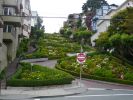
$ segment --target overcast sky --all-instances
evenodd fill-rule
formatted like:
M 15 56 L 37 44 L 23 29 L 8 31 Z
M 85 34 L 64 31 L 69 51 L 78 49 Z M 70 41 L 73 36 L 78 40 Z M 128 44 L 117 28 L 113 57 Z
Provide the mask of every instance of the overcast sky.
M 31 8 L 33 11 L 37 11 L 40 16 L 58 17 L 66 17 L 69 15 L 67 14 L 77 13 L 81 13 L 82 11 L 82 6 L 84 2 L 85 4 L 86 0 L 30 0 L 31 2 Z M 61 26 L 62 28 L 63 22 L 64 21 L 67 19 L 47 19 L 45 18 L 43 19 L 44 23 L 46 32 L 49 33 L 58 32 L 60 28 Z M 105 0 L 108 1 L 109 4 L 115 4 L 119 5 L 125 1 L 126 0 Z

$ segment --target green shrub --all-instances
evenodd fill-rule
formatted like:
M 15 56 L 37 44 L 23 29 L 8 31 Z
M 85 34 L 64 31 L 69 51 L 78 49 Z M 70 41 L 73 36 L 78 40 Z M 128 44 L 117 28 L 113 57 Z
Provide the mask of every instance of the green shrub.
M 17 51 L 17 55 L 18 57 L 24 55 L 22 54 L 28 51 L 28 44 L 29 46 L 28 42 L 29 44 L 29 39 L 24 38 L 21 42 Z
M 58 59 L 66 57 L 66 54 L 72 52 L 80 52 L 80 48 L 81 49 L 79 44 L 75 42 L 72 42 L 60 36 L 58 36 L 52 37 L 55 35 L 51 35 L 45 34 L 45 38 L 43 39 L 39 39 L 39 41 L 37 43 L 37 47 L 38 47 L 36 51 L 31 54 L 25 55 L 24 59 L 25 58 L 39 58 L 48 57 L 50 59 Z M 92 50 L 91 47 L 87 46 L 83 46 L 84 51 L 85 50 L 88 51 Z
M 3 70 L 2 72 L 1 70 L 0 76 L 0 80 L 2 80 L 3 79 L 5 74 L 5 70 Z
M 31 64 L 27 63 L 21 63 L 21 68 L 19 69 L 18 70 L 12 77 L 9 81 L 8 79 L 7 85 L 12 86 L 27 86 L 25 87 L 29 86 L 27 87 L 38 86 L 53 85 L 67 84 L 70 84 L 74 78 L 73 76 L 67 73 L 56 69 L 51 69 L 46 67 L 38 66 L 40 65 L 35 65 L 31 66 Z
M 92 79 L 94 76 L 95 80 L 98 76 L 99 78 L 104 80 L 109 78 L 111 80 L 115 79 L 116 80 L 123 80 L 132 81 L 133 79 L 132 74 L 131 74 L 133 71 L 133 67 L 130 66 L 126 64 L 123 65 L 122 61 L 120 59 L 116 59 L 116 58 L 110 55 L 106 54 L 97 54 L 99 55 L 94 55 L 89 57 L 83 65 L 83 73 L 89 75 L 89 78 L 91 75 Z M 72 71 L 73 71 L 75 75 L 75 73 L 79 73 L 80 70 L 78 64 L 76 64 L 76 57 L 74 58 L 75 57 L 71 58 L 73 57 L 68 57 L 66 58 L 65 58 L 58 60 L 58 66 L 62 69 L 66 71 L 66 70 L 70 73 Z M 128 73 L 129 72 L 131 73 Z
M 124 79 L 133 81 L 133 73 L 129 72 L 127 72 L 124 77 Z
M 105 81 L 118 83 L 123 84 L 133 85 L 133 81 L 129 80 L 125 80 L 113 78 L 107 77 L 102 77 L 93 75 L 85 74 L 87 73 L 82 73 L 82 77 L 84 78 L 98 80 Z M 77 76 L 75 77 L 79 77 L 79 73 L 76 73 L 76 72 L 64 69 L 62 69 L 60 65 L 56 65 L 56 68 L 60 70 L 64 71 L 71 74 L 72 75 Z

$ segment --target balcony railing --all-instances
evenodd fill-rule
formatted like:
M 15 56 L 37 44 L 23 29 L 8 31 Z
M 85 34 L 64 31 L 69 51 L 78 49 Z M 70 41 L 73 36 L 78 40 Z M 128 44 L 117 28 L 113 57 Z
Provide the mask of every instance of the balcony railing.
M 21 17 L 17 16 L 9 16 L 3 15 L 3 18 L 4 24 L 11 25 L 13 25 L 15 27 L 21 27 Z
M 12 6 L 17 7 L 18 5 L 17 0 L 4 0 L 3 5 L 6 6 Z
M 5 32 L 4 31 L 3 36 L 4 41 L 8 42 L 12 42 L 15 38 L 14 34 L 13 33 Z

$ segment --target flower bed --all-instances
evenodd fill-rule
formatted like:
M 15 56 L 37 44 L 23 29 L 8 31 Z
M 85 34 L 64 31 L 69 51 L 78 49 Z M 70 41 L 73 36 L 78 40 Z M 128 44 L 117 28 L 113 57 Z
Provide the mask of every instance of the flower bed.
M 10 86 L 25 86 L 29 87 L 38 86 L 55 85 L 66 84 L 70 84 L 74 78 L 69 74 L 65 72 L 54 69 L 49 69 L 51 68 L 44 67 L 37 65 L 30 66 L 32 65 L 28 63 L 21 63 L 21 68 L 19 68 L 17 72 L 14 74 L 10 80 L 8 80 L 7 85 Z
M 111 80 L 113 81 L 113 78 L 115 81 L 118 80 L 117 82 L 121 80 L 124 81 L 131 81 L 132 85 L 133 83 L 133 67 L 129 65 L 125 64 L 122 64 L 122 61 L 112 56 L 111 56 L 104 54 L 100 54 L 98 55 L 94 55 L 90 57 L 86 60 L 86 64 L 85 62 L 82 67 L 84 76 L 88 76 L 89 79 L 90 77 L 95 79 L 106 80 L 106 81 Z M 77 73 L 79 76 L 80 66 L 76 61 L 76 58 L 72 57 L 67 57 L 69 58 L 66 58 L 59 60 L 57 66 L 56 64 L 56 68 L 67 71 L 68 72 L 75 74 L 77 77 Z M 122 83 L 124 83 L 123 81 Z
M 27 59 L 35 58 L 39 58 L 48 57 L 50 59 L 58 59 L 66 57 L 67 53 L 76 52 L 80 52 L 80 45 L 74 42 L 72 43 L 68 40 L 60 36 L 55 35 L 45 34 L 45 38 L 44 39 L 40 39 L 38 42 L 38 47 L 36 51 L 34 53 L 26 55 L 25 56 L 24 58 Z M 87 46 L 83 46 L 84 51 L 89 51 L 93 49 Z

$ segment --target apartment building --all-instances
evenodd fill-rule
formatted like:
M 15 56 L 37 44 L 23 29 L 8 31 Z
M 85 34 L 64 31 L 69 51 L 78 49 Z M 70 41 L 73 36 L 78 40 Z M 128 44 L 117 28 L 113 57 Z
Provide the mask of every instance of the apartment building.
M 97 23 L 99 19 L 100 19 L 107 14 L 110 10 L 117 9 L 118 6 L 114 4 L 108 5 L 110 4 L 106 4 L 102 5 L 99 9 L 96 10 L 96 14 L 92 19 L 92 23 L 91 27 L 92 25 L 92 30 L 96 32 L 97 30 Z
M 3 70 L 6 66 L 7 68 L 8 63 L 10 63 L 15 59 L 17 50 L 19 44 L 19 40 L 21 40 L 22 36 L 29 38 L 29 34 L 31 29 L 30 26 L 30 18 L 28 17 L 20 17 L 23 16 L 25 13 L 25 16 L 30 16 L 30 2 L 26 2 L 30 0 L 0 0 L 0 26 L 3 26 L 1 27 L 0 28 L 0 45 L 1 43 L 0 50 L 0 69 Z M 24 5 L 28 5 L 29 8 L 28 8 Z M 28 27 L 24 26 L 27 25 Z M 27 20 L 28 18 L 28 22 Z
M 22 22 L 23 27 L 22 25 L 22 30 L 23 36 L 30 38 L 29 37 L 31 30 L 31 14 L 32 16 L 31 11 L 30 0 L 22 0 L 22 8 L 24 9 L 21 10 L 22 16 L 24 16 L 26 17 L 23 17 Z
M 0 17 L 0 73 L 2 71 L 3 67 L 1 67 L 2 63 L 2 47 L 3 45 L 2 44 L 3 36 L 2 32 L 3 34 L 3 27 L 2 29 L 3 25 L 2 17 Z
M 110 25 L 110 20 L 99 20 L 96 25 L 97 27 L 97 31 L 91 38 L 92 47 L 93 46 L 95 46 L 95 44 L 94 40 L 96 40 L 102 31 L 103 32 L 107 31 L 107 30 Z M 100 18 L 103 19 L 111 19 L 113 15 L 114 15 L 120 11 L 127 8 L 128 7 L 133 7 L 133 0 L 126 0 L 125 2 L 120 5 L 117 9 L 113 9 L 108 12 L 107 14 Z

